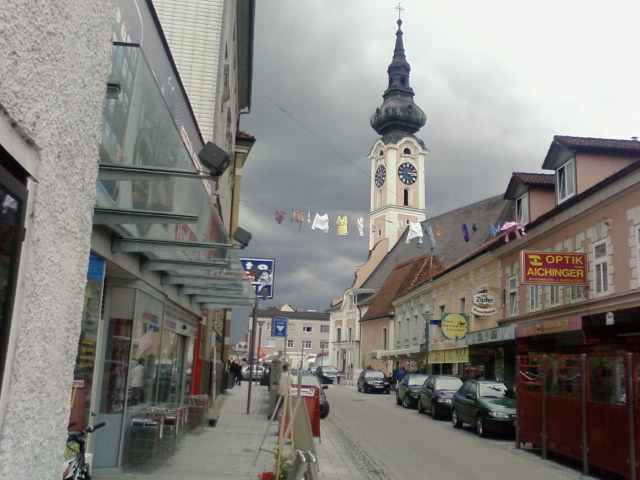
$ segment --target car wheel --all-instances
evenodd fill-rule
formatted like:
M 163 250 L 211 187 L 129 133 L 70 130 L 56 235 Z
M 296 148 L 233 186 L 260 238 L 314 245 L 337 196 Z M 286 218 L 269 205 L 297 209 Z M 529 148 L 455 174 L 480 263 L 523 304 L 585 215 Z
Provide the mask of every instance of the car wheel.
M 460 428 L 463 426 L 463 422 L 458 418 L 458 416 L 457 412 L 454 408 L 452 411 L 452 424 L 454 428 Z
M 403 407 L 408 409 L 412 407 L 411 406 L 409 398 L 407 395 L 405 395 L 402 402 L 403 406 Z
M 476 420 L 476 432 L 478 436 L 482 437 L 486 437 L 488 432 L 484 421 L 480 415 L 479 414 Z
M 402 402 L 399 397 L 397 393 L 396 394 L 396 405 L 401 405 L 402 403 Z
M 421 414 L 425 412 L 425 410 L 422 406 L 422 403 L 420 399 L 419 398 L 417 405 L 417 409 L 419 414 Z
M 365 385 L 364 387 L 364 391 L 365 393 L 369 393 L 370 391 L 370 389 L 368 385 Z
M 431 404 L 431 413 L 432 417 L 434 420 L 439 418 L 440 416 L 440 414 L 438 406 L 436 402 L 434 400 Z
M 390 388 L 387 388 L 385 391 L 386 394 L 390 394 Z

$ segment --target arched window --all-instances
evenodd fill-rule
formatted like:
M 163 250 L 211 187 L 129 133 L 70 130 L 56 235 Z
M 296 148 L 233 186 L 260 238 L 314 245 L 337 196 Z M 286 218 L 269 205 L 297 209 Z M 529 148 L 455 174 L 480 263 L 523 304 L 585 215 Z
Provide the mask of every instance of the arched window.
M 341 342 L 341 328 L 337 328 L 336 331 L 336 342 Z
M 405 188 L 403 192 L 403 205 L 406 206 L 411 206 L 412 200 L 412 192 L 410 188 Z
M 411 155 L 412 153 L 411 149 L 410 148 L 406 148 L 403 150 L 403 154 Z

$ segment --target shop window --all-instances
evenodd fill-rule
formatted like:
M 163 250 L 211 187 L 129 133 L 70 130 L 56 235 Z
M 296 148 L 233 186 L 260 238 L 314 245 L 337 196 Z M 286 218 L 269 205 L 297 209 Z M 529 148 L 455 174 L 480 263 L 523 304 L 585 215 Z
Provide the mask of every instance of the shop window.
M 556 182 L 558 205 L 569 198 L 575 195 L 575 166 L 574 159 L 571 159 L 559 168 L 556 173 Z
M 548 373 L 546 376 L 546 387 L 548 396 L 562 396 L 579 397 L 583 387 L 583 378 L 581 374 L 580 360 L 578 358 L 565 356 L 558 357 L 550 356 L 548 359 Z
M 26 178 L 16 177 L 0 165 L 0 385 L 5 363 L 11 324 L 19 263 L 27 200 Z M 7 165 L 13 161 L 4 150 L 0 147 L 0 159 L 3 165 Z
M 595 283 L 595 294 L 602 294 L 608 292 L 608 283 L 609 279 L 608 274 L 608 262 L 606 242 L 602 242 L 594 245 L 594 261 Z

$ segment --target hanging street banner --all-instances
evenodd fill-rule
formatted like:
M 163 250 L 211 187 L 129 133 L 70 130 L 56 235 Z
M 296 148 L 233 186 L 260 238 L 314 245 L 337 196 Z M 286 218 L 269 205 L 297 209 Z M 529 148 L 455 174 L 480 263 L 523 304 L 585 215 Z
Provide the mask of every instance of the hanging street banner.
M 534 251 L 522 251 L 521 255 L 522 273 L 522 284 L 529 284 L 562 285 L 579 285 L 583 286 L 588 285 L 587 276 L 587 261 L 586 254 L 579 253 L 544 252 Z
M 252 286 L 256 295 L 261 298 L 273 299 L 275 259 L 249 258 L 239 258 L 239 259 Z

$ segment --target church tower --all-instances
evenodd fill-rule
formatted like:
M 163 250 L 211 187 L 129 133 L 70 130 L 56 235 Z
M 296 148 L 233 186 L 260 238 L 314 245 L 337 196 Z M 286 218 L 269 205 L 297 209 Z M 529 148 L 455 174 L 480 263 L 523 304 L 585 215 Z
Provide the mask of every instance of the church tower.
M 425 158 L 428 152 L 423 141 L 414 136 L 426 122 L 426 116 L 420 107 L 413 101 L 414 93 L 409 83 L 410 66 L 406 59 L 403 42 L 402 21 L 399 17 L 393 58 L 388 68 L 388 87 L 383 95 L 383 103 L 372 116 L 370 121 L 372 128 L 382 137 L 374 143 L 369 155 L 371 165 L 370 236 L 369 249 L 372 250 L 380 242 L 386 240 L 386 249 L 387 253 L 395 244 L 409 223 L 426 220 L 425 199 Z

